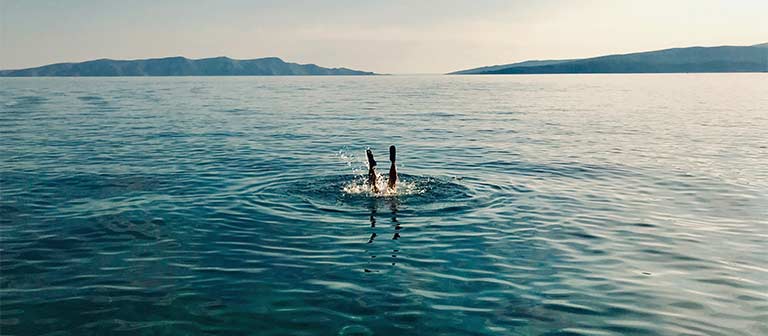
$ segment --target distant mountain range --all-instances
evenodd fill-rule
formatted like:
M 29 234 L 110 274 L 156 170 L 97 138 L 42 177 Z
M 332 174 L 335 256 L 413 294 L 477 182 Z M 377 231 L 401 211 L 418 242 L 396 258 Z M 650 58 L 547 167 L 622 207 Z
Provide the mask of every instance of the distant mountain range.
M 654 73 L 723 72 L 768 72 L 768 43 L 748 46 L 692 47 L 667 49 L 663 50 L 580 59 L 552 60 L 537 60 L 501 65 L 488 66 L 454 72 L 449 74 L 565 74 L 588 73 Z
M 472 69 L 457 71 L 449 74 L 565 74 L 588 73 L 677 73 L 700 72 L 768 72 L 768 43 L 749 46 L 691 47 L 578 59 L 550 60 L 532 60 L 516 63 L 481 67 Z M 190 59 L 183 57 L 169 57 L 137 60 L 121 60 L 101 59 L 76 63 L 60 63 L 31 68 L 14 70 L 0 70 L 0 77 L 69 76 L 279 76 L 302 75 L 376 75 L 375 73 L 344 68 L 326 68 L 313 64 L 300 64 L 286 62 L 279 58 L 272 57 L 244 60 L 238 60 L 225 57 Z
M 342 68 L 326 68 L 311 64 L 288 63 L 277 57 L 273 57 L 245 60 L 238 60 L 225 57 L 220 57 L 200 59 L 190 59 L 183 57 L 169 57 L 163 58 L 132 60 L 120 60 L 102 59 L 76 63 L 60 63 L 31 68 L 15 70 L 0 70 L 0 76 L 11 77 L 56 76 L 242 76 L 253 75 L 274 76 L 301 75 L 375 75 L 375 73 Z

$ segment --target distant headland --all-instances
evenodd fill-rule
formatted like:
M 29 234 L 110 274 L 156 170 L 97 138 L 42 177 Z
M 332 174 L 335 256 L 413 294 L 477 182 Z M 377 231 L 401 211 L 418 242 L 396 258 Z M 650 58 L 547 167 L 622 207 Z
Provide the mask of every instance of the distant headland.
M 449 74 L 567 74 L 590 73 L 702 73 L 725 72 L 768 72 L 768 43 L 749 46 L 689 47 L 616 55 L 612 55 L 581 59 L 551 60 L 535 60 L 509 64 L 489 66 L 453 72 Z
M 66 77 L 83 76 L 229 76 L 286 76 L 309 75 L 376 75 L 375 73 L 344 68 L 327 68 L 312 64 L 302 64 L 286 62 L 279 58 L 272 57 L 244 60 L 238 60 L 225 57 L 221 57 L 198 59 L 190 59 L 183 57 L 168 57 L 162 58 L 131 60 L 123 60 L 101 59 L 76 63 L 60 63 L 31 68 L 14 70 L 0 70 L 0 76 L 11 77 L 60 76 Z

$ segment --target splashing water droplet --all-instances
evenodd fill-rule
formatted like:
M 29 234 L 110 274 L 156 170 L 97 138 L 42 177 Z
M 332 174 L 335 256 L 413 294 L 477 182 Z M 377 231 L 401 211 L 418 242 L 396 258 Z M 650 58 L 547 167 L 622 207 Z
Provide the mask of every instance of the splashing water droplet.
M 426 191 L 423 187 L 416 183 L 402 178 L 398 181 L 397 187 L 393 189 L 387 188 L 388 179 L 382 174 L 378 174 L 377 183 L 379 193 L 373 192 L 373 188 L 369 185 L 365 175 L 359 176 L 344 184 L 341 189 L 342 193 L 349 195 L 363 195 L 373 197 L 389 197 L 406 196 L 421 195 Z

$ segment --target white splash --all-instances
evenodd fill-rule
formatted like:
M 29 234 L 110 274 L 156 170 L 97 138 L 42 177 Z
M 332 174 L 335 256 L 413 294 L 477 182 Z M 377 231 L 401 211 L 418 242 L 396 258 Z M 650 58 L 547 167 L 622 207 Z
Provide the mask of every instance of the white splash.
M 368 183 L 368 178 L 367 174 L 368 170 L 367 162 L 364 157 L 359 157 L 347 150 L 347 148 L 342 148 L 337 154 L 338 159 L 343 162 L 351 169 L 353 174 L 358 176 L 353 180 L 348 182 L 342 186 L 342 193 L 350 195 L 363 195 L 371 197 L 389 197 L 418 195 L 422 194 L 426 191 L 414 182 L 399 179 L 396 188 L 392 189 L 387 187 L 388 181 L 388 174 L 383 174 L 377 173 L 377 188 L 380 192 L 374 192 L 372 187 Z
M 363 158 L 359 158 L 352 152 L 351 152 L 345 147 L 337 152 L 336 157 L 341 161 L 348 167 L 352 169 L 354 175 L 361 175 L 367 172 L 367 162 Z
M 358 177 L 342 186 L 342 192 L 349 195 L 364 195 L 372 197 L 391 197 L 417 195 L 423 194 L 426 191 L 415 183 L 410 181 L 399 180 L 395 188 L 391 189 L 387 187 L 388 180 L 384 174 L 377 174 L 377 187 L 380 192 L 374 192 L 372 187 L 368 184 L 366 175 L 361 175 Z

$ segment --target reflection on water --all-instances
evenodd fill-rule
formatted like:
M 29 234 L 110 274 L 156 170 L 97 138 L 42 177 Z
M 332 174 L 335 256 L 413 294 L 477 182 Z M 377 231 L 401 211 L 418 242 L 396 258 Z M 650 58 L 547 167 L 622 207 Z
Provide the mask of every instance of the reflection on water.
M 389 208 L 390 223 L 385 224 L 384 230 L 391 234 L 391 240 L 396 241 L 401 238 L 400 231 L 402 227 L 397 217 L 398 203 L 399 203 L 397 197 L 387 197 L 382 200 Z M 379 201 L 375 199 L 371 201 L 369 209 L 370 210 L 370 214 L 369 218 L 371 230 L 371 235 L 366 244 L 373 244 L 377 236 L 377 217 L 380 216 L 378 209 L 380 205 Z M 364 268 L 364 272 L 378 272 L 381 270 L 374 267 L 379 262 L 381 258 L 377 259 L 378 253 L 370 245 L 366 251 L 370 258 L 368 265 Z M 391 266 L 396 266 L 396 262 L 399 251 L 397 248 L 392 248 L 390 255 L 391 257 Z M 382 229 L 380 224 L 378 231 Z

